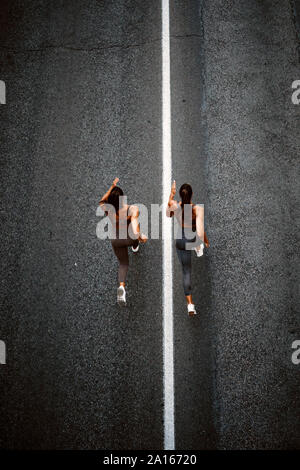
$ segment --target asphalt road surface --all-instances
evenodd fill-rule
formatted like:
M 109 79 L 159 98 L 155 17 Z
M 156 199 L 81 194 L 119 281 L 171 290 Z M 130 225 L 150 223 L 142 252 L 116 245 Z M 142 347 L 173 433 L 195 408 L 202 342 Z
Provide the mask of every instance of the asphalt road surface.
M 130 254 L 127 307 L 120 311 L 116 304 L 117 264 L 109 242 L 96 238 L 97 203 L 117 175 L 130 203 L 162 204 L 162 113 L 161 2 L 156 0 L 14 1 L 0 2 L 0 79 L 6 82 L 6 105 L 0 105 L 1 127 L 1 307 L 0 336 L 7 348 L 6 365 L 0 365 L 0 448 L 29 449 L 162 449 L 164 440 L 162 282 L 162 240 L 150 240 L 137 255 Z M 299 107 L 291 102 L 293 80 L 300 80 L 299 0 L 257 0 L 175 0 L 170 2 L 172 146 L 172 170 L 178 186 L 189 181 L 194 189 L 194 202 L 205 203 L 205 224 L 211 247 L 201 259 L 193 258 L 193 292 L 199 316 L 191 319 L 187 317 L 179 264 L 174 249 L 173 300 L 174 315 L 175 435 L 176 449 L 300 448 L 299 366 L 291 361 L 293 341 L 300 340 L 298 244 L 299 221 L 298 210 Z

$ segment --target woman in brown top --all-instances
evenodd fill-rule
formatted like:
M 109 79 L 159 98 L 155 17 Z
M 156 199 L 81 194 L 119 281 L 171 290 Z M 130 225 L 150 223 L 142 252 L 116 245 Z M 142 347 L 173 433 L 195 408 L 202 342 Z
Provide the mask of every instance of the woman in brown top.
M 128 247 L 131 246 L 133 252 L 137 252 L 139 248 L 139 243 L 146 243 L 147 237 L 141 233 L 138 219 L 139 217 L 139 210 L 137 206 L 124 204 L 124 195 L 122 189 L 116 186 L 119 180 L 116 177 L 112 185 L 102 198 L 99 204 L 108 216 L 112 224 L 114 238 L 111 239 L 112 248 L 119 262 L 119 267 L 118 276 L 119 286 L 117 290 L 117 303 L 122 306 L 126 305 L 126 298 L 125 283 L 129 264 Z

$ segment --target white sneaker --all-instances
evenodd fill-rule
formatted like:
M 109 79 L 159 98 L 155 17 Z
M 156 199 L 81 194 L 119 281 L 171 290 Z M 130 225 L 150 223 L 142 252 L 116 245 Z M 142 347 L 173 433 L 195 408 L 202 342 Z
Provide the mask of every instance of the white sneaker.
M 197 255 L 197 257 L 199 257 L 203 256 L 203 252 L 204 246 L 202 243 L 200 246 L 201 247 L 195 248 L 194 249 Z
M 126 292 L 124 286 L 119 286 L 117 290 L 117 302 L 119 306 L 125 306 L 126 304 Z
M 132 245 L 132 251 L 135 253 L 137 253 L 139 250 L 139 243 L 135 249 Z
M 190 303 L 190 304 L 187 305 L 188 311 L 188 315 L 191 316 L 196 315 L 197 313 L 195 307 L 195 305 Z

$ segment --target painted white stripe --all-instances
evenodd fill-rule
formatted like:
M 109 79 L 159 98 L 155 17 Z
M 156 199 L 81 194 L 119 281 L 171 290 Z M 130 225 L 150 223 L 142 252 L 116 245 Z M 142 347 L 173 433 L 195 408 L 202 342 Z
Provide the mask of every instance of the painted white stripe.
M 174 410 L 174 372 L 173 307 L 173 286 L 172 282 L 173 278 L 172 253 L 172 220 L 163 214 L 162 219 L 163 261 L 163 290 L 162 294 L 163 300 L 163 339 L 164 407 L 164 450 L 175 450 Z M 171 140 L 171 102 L 170 79 L 170 41 L 169 18 L 169 0 L 162 0 L 162 135 L 163 141 L 162 158 L 163 168 L 162 195 L 164 208 L 168 200 L 171 185 L 172 169 Z

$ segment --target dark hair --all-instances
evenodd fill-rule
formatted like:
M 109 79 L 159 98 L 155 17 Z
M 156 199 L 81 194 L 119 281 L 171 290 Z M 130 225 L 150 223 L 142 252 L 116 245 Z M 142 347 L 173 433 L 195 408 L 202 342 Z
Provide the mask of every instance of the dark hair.
M 182 206 L 183 208 L 184 204 L 190 204 L 193 193 L 191 185 L 187 183 L 186 183 L 182 185 L 179 191 L 180 196 L 182 201 Z
M 115 208 L 117 214 L 120 208 L 120 196 L 123 196 L 123 191 L 121 188 L 116 186 L 116 187 L 113 188 L 109 195 L 107 202 Z
M 191 200 L 193 193 L 191 185 L 187 183 L 184 183 L 180 188 L 179 192 L 181 199 L 182 203 L 181 204 L 182 216 L 182 220 L 184 220 L 184 206 L 185 204 L 189 205 L 191 202 Z

